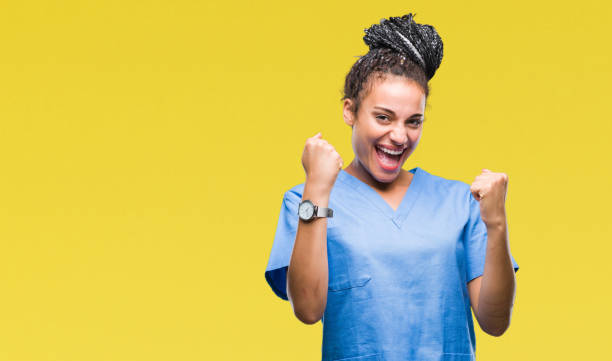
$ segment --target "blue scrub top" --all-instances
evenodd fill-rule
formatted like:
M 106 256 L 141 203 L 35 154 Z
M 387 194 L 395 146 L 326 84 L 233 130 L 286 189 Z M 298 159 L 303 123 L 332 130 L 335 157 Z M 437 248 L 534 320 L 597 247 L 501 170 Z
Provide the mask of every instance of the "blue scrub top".
M 487 229 L 480 216 L 479 204 L 472 195 L 468 184 L 457 180 L 451 180 L 436 176 L 417 167 L 410 170 L 415 175 L 396 211 L 370 186 L 343 170 L 340 171 L 330 194 L 329 206 L 334 210 L 333 218 L 328 218 L 327 243 L 329 274 L 327 304 L 322 320 L 323 326 L 322 360 L 365 361 L 428 360 L 463 361 L 475 360 L 475 335 L 467 282 L 483 274 L 486 253 Z M 290 260 L 298 223 L 297 207 L 301 201 L 304 184 L 302 183 L 285 192 L 273 244 L 265 273 L 266 280 L 277 296 L 287 301 L 286 274 Z M 511 255 L 515 272 L 520 268 Z

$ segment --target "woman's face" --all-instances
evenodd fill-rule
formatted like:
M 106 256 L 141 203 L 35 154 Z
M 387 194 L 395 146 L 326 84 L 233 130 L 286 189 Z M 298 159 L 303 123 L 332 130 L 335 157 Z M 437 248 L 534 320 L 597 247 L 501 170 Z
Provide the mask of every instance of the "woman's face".
M 388 183 L 396 179 L 400 173 L 403 164 L 415 149 L 421 137 L 426 99 L 424 92 L 418 84 L 404 77 L 387 74 L 384 79 L 375 79 L 371 90 L 362 101 L 356 117 L 349 111 L 353 101 L 347 98 L 344 102 L 343 115 L 346 123 L 352 127 L 352 144 L 355 155 L 356 167 L 363 168 L 357 171 L 364 170 L 379 182 Z

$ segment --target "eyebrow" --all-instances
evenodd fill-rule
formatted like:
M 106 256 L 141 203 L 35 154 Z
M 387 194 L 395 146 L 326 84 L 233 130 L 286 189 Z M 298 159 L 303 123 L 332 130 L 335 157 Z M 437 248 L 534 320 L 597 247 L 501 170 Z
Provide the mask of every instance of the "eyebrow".
M 394 116 L 396 116 L 395 112 L 392 111 L 392 110 L 379 106 L 375 106 L 373 107 L 387 112 L 393 115 Z M 408 118 L 411 118 L 419 116 L 424 116 L 422 115 L 424 114 L 416 113 L 412 115 Z

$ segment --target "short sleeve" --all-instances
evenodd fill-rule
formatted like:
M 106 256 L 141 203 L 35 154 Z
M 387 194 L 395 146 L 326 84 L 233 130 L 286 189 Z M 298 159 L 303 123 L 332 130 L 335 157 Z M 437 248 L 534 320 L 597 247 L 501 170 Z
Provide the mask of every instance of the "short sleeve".
M 286 288 L 287 272 L 292 253 L 297 230 L 298 218 L 297 209 L 302 197 L 291 189 L 284 194 L 281 207 L 274 239 L 267 266 L 265 272 L 265 278 L 267 282 L 277 296 L 284 300 L 288 300 Z
M 465 242 L 466 262 L 467 282 L 483 274 L 486 256 L 487 234 L 487 230 L 486 225 L 482 219 L 480 213 L 480 204 L 469 191 L 469 218 L 466 225 Z M 519 267 L 511 253 L 510 255 L 515 273 L 518 271 Z

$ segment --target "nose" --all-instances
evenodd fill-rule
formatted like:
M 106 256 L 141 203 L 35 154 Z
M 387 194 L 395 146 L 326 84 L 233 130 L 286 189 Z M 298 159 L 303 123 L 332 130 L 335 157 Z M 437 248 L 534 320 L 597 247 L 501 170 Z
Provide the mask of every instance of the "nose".
M 395 145 L 400 146 L 405 145 L 408 139 L 408 137 L 406 133 L 406 130 L 402 122 L 397 122 L 396 124 L 391 131 L 390 135 L 390 139 Z

